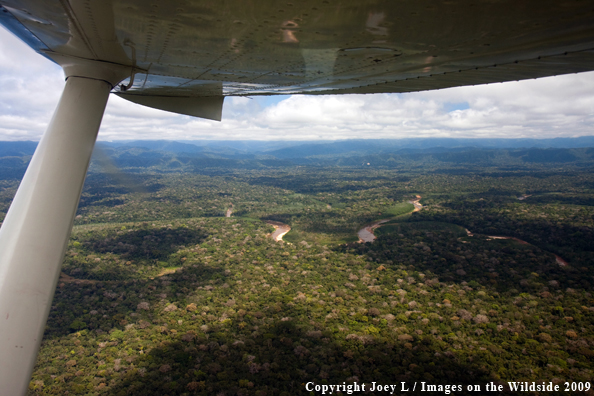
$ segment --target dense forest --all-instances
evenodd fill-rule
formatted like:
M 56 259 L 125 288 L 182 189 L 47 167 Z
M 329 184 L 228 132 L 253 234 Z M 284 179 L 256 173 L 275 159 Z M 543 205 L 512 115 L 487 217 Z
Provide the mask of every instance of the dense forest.
M 282 158 L 249 158 L 267 166 L 241 167 L 237 158 L 219 158 L 203 168 L 180 162 L 181 167 L 171 167 L 171 162 L 133 163 L 117 162 L 124 152 L 115 150 L 95 159 L 85 185 L 37 363 L 30 386 L 30 395 L 307 395 L 305 384 L 406 384 L 463 385 L 462 395 L 468 385 L 500 384 L 509 392 L 508 381 L 566 384 L 591 382 L 594 372 L 594 166 L 589 159 L 593 149 L 573 147 L 570 152 L 518 149 L 488 149 L 491 156 L 472 162 L 475 150 L 440 150 L 418 157 L 394 156 L 391 165 L 370 165 L 358 154 L 337 159 L 335 153 L 320 157 L 332 163 L 273 165 Z M 3 217 L 18 186 L 19 173 L 9 166 L 0 181 L 0 209 Z M 387 220 L 374 230 L 377 240 L 363 244 L 358 240 L 357 231 L 379 220 Z M 267 221 L 287 223 L 292 229 L 279 243 L 270 238 L 273 228 Z M 27 163 L 27 153 L 11 153 L 12 163 Z M 421 197 L 422 210 L 413 212 L 412 203 Z M 179 158 L 181 154 L 161 150 L 158 155 Z

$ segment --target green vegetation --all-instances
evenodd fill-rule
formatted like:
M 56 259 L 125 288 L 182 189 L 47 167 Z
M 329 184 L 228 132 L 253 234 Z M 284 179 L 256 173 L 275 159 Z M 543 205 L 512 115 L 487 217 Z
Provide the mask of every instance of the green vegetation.
M 291 395 L 305 393 L 302 383 L 337 384 L 356 382 L 395 384 L 401 381 L 422 381 L 435 384 L 480 384 L 510 381 L 590 381 L 594 373 L 594 205 L 594 175 L 591 168 L 564 164 L 554 168 L 536 163 L 530 166 L 439 166 L 435 162 L 407 163 L 401 169 L 353 167 L 292 167 L 264 169 L 211 168 L 204 174 L 167 172 L 153 168 L 116 177 L 94 172 L 87 180 L 37 364 L 30 387 L 30 395 L 86 394 L 91 395 Z M 357 230 L 375 221 L 394 218 L 377 229 L 374 243 L 357 243 Z M 272 228 L 264 220 L 280 221 L 293 227 L 281 243 L 269 238 Z M 4 180 L 0 190 L 0 207 L 6 210 L 18 182 Z M 422 196 L 423 210 L 410 214 L 416 194 Z M 515 158 L 507 153 L 494 153 L 494 159 Z M 516 237 L 526 243 L 491 236 Z M 560 266 L 554 254 L 569 262 Z M 223 217 L 230 206 L 234 215 Z
M 387 209 L 384 215 L 397 216 L 399 216 L 410 213 L 414 210 L 414 205 L 410 203 L 404 202 L 397 204 Z

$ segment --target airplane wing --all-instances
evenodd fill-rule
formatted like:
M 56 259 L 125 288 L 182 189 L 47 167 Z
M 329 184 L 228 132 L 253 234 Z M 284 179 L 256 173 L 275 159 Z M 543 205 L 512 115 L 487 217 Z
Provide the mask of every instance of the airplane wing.
M 448 1 L 341 0 L 307 1 L 219 1 L 72 0 L 68 1 L 4 0 L 0 21 L 41 54 L 60 63 L 65 56 L 111 63 L 131 67 L 134 80 L 113 91 L 123 98 L 152 107 L 219 120 L 223 96 L 291 94 L 331 94 L 409 92 L 533 78 L 594 70 L 594 12 L 589 1 L 452 0 Z M 199 97 L 220 98 L 202 113 L 191 110 L 201 108 Z

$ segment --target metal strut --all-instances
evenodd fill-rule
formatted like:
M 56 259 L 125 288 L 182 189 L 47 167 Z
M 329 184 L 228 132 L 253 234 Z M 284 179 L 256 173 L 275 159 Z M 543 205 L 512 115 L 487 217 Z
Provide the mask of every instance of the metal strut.
M 0 388 L 3 395 L 22 395 L 26 394 L 41 342 L 72 226 L 89 163 L 109 94 L 113 84 L 103 80 L 72 76 L 67 79 L 63 93 L 53 117 L 37 148 L 0 230 Z

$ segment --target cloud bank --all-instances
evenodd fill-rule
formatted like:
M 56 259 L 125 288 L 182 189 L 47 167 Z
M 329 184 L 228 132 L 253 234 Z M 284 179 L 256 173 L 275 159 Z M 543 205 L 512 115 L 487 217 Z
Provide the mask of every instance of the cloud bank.
M 178 115 L 139 106 L 112 95 L 107 106 L 99 136 L 99 140 L 156 139 L 192 140 L 196 139 L 237 140 L 310 140 L 325 139 L 432 137 L 546 138 L 594 135 L 594 72 L 532 80 L 404 94 L 351 95 L 333 96 L 289 96 L 274 100 L 261 97 L 247 98 L 226 98 L 222 123 Z M 64 83 L 60 68 L 34 52 L 4 29 L 0 27 L 0 140 L 38 140 L 43 133 L 58 102 Z

